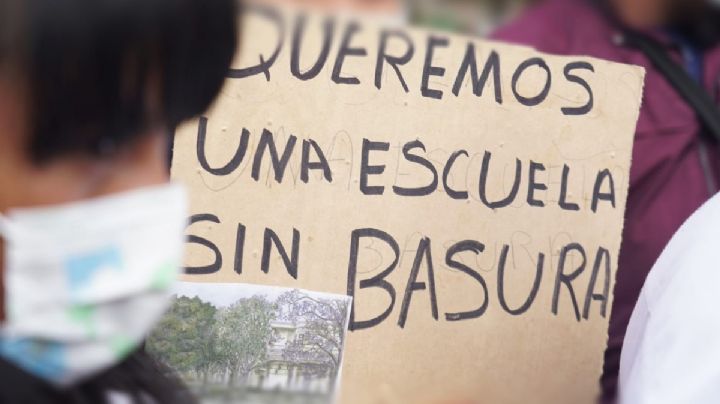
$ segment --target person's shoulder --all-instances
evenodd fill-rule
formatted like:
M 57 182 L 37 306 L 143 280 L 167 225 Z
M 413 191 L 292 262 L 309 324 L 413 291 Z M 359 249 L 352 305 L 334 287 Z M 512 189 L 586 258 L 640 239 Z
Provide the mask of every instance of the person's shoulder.
M 573 40 L 581 31 L 597 25 L 602 19 L 600 12 L 586 0 L 545 0 L 531 6 L 525 10 L 517 17 L 499 28 L 491 35 L 492 39 L 500 41 L 531 46 L 540 51 L 558 54 L 566 54 L 578 51 L 572 48 Z
M 720 366 L 697 366 L 708 359 L 720 356 L 720 319 L 717 315 L 717 286 L 720 282 L 720 195 L 714 197 L 693 214 L 677 232 L 648 276 L 639 301 L 629 325 L 622 354 L 621 367 L 620 403 L 702 403 L 717 402 L 720 392 L 716 381 L 720 375 Z
M 720 262 L 720 194 L 717 194 L 696 211 L 679 229 L 668 244 L 648 276 L 646 283 L 647 293 L 650 305 L 657 307 L 660 302 L 678 294 L 688 293 L 681 301 L 689 303 L 697 299 L 706 299 L 706 292 L 715 295 L 714 285 L 720 282 L 720 271 L 717 267 Z

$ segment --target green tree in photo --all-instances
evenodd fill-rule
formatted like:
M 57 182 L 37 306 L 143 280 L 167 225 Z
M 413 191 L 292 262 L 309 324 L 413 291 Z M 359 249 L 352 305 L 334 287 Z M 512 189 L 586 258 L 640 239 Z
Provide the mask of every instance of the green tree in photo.
M 243 384 L 252 369 L 265 361 L 268 345 L 272 338 L 272 330 L 271 323 L 275 316 L 273 303 L 269 301 L 263 296 L 256 296 L 249 298 L 242 298 L 229 307 L 220 309 L 216 316 L 216 324 L 217 346 L 220 357 L 219 361 L 226 369 L 228 373 L 228 387 L 233 388 L 239 379 Z
M 170 308 L 147 339 L 147 348 L 149 353 L 168 366 L 178 372 L 186 375 L 191 374 L 204 386 L 217 361 L 215 326 L 217 309 L 211 304 L 204 302 L 197 297 L 192 298 L 174 296 Z

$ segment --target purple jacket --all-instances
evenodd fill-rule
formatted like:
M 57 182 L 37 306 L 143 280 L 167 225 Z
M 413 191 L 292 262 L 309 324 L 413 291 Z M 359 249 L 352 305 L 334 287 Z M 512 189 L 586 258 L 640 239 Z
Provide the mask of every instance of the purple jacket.
M 587 55 L 613 61 L 644 66 L 647 70 L 644 99 L 635 137 L 625 224 L 609 331 L 609 338 L 602 382 L 604 399 L 610 399 L 615 393 L 620 353 L 627 324 L 647 274 L 669 239 L 685 220 L 718 189 L 720 182 L 720 149 L 716 143 L 701 136 L 700 124 L 694 112 L 641 52 L 619 44 L 617 31 L 601 12 L 584 0 L 548 0 L 529 9 L 517 19 L 495 33 L 495 39 L 533 46 L 543 52 L 567 55 Z M 720 99 L 720 43 L 704 53 L 704 86 L 716 100 Z M 681 53 L 669 38 L 654 34 L 681 63 Z

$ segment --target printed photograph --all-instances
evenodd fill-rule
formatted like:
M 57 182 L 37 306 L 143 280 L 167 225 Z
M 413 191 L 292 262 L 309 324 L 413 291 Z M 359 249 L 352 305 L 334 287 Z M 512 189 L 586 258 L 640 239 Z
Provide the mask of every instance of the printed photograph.
M 319 293 L 302 290 L 244 284 L 214 284 L 181 282 L 177 286 L 168 311 L 147 339 L 147 350 L 158 360 L 176 372 L 204 404 L 228 403 L 269 404 L 291 403 L 324 404 L 334 402 L 341 374 L 344 346 L 349 317 L 351 298 L 347 296 Z

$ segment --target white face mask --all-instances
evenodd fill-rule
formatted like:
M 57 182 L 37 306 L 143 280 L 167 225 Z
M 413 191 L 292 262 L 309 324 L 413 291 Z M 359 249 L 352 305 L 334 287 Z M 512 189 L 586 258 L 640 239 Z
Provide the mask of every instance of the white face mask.
M 137 347 L 164 311 L 182 259 L 187 211 L 186 193 L 181 185 L 169 184 L 71 204 L 37 209 L 13 210 L 6 217 L 0 216 L 0 232 L 5 240 L 5 323 L 0 326 L 0 356 L 34 375 L 60 386 L 72 384 L 118 363 Z

